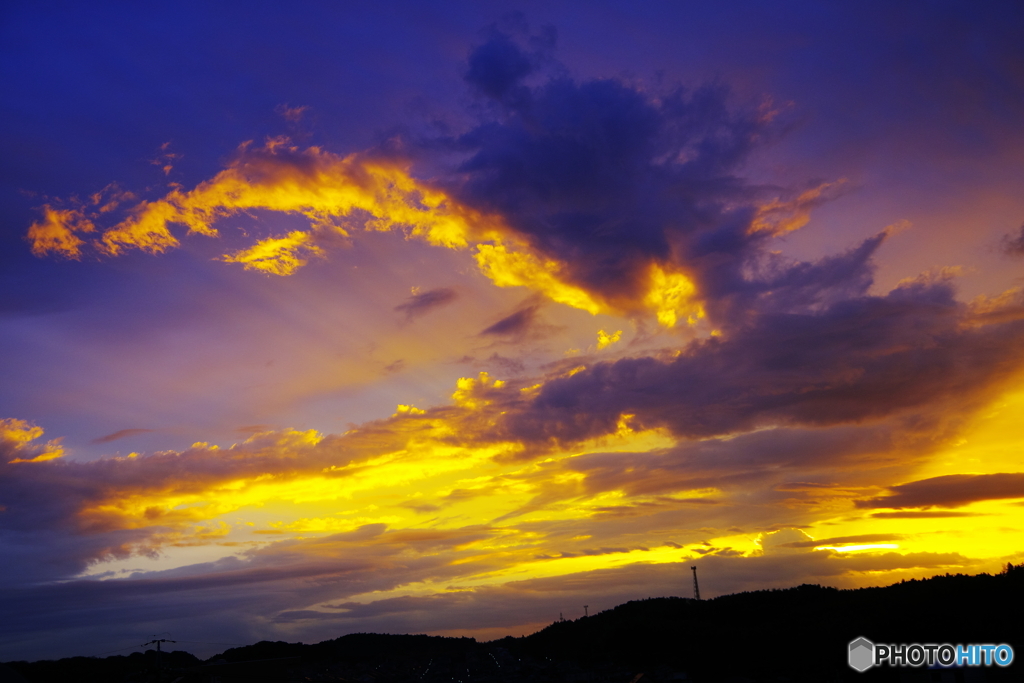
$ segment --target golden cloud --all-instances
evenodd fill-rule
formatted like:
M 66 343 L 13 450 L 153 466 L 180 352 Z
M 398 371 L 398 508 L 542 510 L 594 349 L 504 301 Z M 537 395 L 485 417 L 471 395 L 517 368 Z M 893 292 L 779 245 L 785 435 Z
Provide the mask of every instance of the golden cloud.
M 44 462 L 62 457 L 64 452 L 57 439 L 49 442 L 44 445 L 35 445 L 30 443 L 41 437 L 44 433 L 42 428 L 19 419 L 9 418 L 0 420 L 0 459 L 15 455 L 14 459 L 6 460 L 7 464 L 24 463 L 35 463 Z
M 352 154 L 342 157 L 313 146 L 302 150 L 280 137 L 259 148 L 243 144 L 235 160 L 213 178 L 188 191 L 176 185 L 162 199 L 141 202 L 130 209 L 125 219 L 99 233 L 94 221 L 110 207 L 89 214 L 84 207 L 60 209 L 44 206 L 44 219 L 31 225 L 28 236 L 36 256 L 55 255 L 77 260 L 88 246 L 101 255 L 117 256 L 132 248 L 157 254 L 181 245 L 171 226 L 183 225 L 189 234 L 218 237 L 217 221 L 255 210 L 299 215 L 309 220 L 309 229 L 263 238 L 248 247 L 223 255 L 222 260 L 249 269 L 282 276 L 290 275 L 316 257 L 324 257 L 329 243 L 351 236 L 355 223 L 370 231 L 402 230 L 408 238 L 451 249 L 472 249 L 479 268 L 497 287 L 525 287 L 556 301 L 594 314 L 651 311 L 666 328 L 683 318 L 692 323 L 703 315 L 693 280 L 679 268 L 652 262 L 643 292 L 613 300 L 569 281 L 565 265 L 532 249 L 499 215 L 482 212 L 456 200 L 442 189 L 413 176 L 409 162 L 367 154 Z

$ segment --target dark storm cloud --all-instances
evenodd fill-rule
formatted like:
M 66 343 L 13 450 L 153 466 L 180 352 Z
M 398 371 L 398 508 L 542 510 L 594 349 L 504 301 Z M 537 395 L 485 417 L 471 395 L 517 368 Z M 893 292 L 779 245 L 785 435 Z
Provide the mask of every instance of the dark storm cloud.
M 1024 472 L 1020 473 L 1002 473 L 975 475 L 965 474 L 945 475 L 889 487 L 890 495 L 857 501 L 856 505 L 860 508 L 921 508 L 942 507 L 955 508 L 979 501 L 1024 498 Z
M 470 54 L 465 79 L 467 83 L 487 97 L 502 101 L 517 92 L 523 92 L 522 80 L 536 70 L 542 57 L 542 53 L 527 54 L 507 35 L 493 28 L 493 34 L 490 40 L 477 48 Z M 550 31 L 548 47 L 553 44 L 555 35 Z
M 428 291 L 416 293 L 410 296 L 405 302 L 394 307 L 394 311 L 404 313 L 407 320 L 424 315 L 431 311 L 451 303 L 458 297 L 457 291 L 450 288 L 439 288 Z
M 535 59 L 506 35 L 497 34 L 470 54 L 467 81 L 492 107 L 482 123 L 459 138 L 456 144 L 471 155 L 461 166 L 459 196 L 467 203 L 502 215 L 514 231 L 540 253 L 561 263 L 565 279 L 611 302 L 629 301 L 645 291 L 650 264 L 676 264 L 698 271 L 702 293 L 716 296 L 715 290 L 729 287 L 746 252 L 764 237 L 749 230 L 756 214 L 755 193 L 731 176 L 741 162 L 770 132 L 769 116 L 756 110 L 732 111 L 725 88 L 708 86 L 689 91 L 678 89 L 655 96 L 612 78 L 578 82 L 558 73 L 534 88 L 523 83 L 524 77 L 536 74 Z M 732 277 L 720 272 L 733 269 Z
M 632 358 L 596 365 L 573 375 L 549 380 L 530 404 L 504 418 L 503 428 L 510 435 L 534 441 L 571 441 L 613 431 L 621 414 L 634 415 L 634 424 L 647 428 L 666 427 L 679 436 L 699 438 L 741 432 L 772 425 L 826 426 L 880 419 L 911 411 L 930 416 L 933 426 L 954 406 L 959 413 L 987 398 L 1022 364 L 1018 348 L 1024 340 L 1024 323 L 1016 313 L 1003 323 L 977 325 L 971 308 L 956 301 L 949 283 L 920 281 L 904 284 L 884 296 L 860 296 L 838 301 L 816 311 L 790 312 L 752 312 L 745 326 L 723 339 L 713 338 L 692 343 L 676 359 Z M 812 283 L 800 286 L 813 292 Z

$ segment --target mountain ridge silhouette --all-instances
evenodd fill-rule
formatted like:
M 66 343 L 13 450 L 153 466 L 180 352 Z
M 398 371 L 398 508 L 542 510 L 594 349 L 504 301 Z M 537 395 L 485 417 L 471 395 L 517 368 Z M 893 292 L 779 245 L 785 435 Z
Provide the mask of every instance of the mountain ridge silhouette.
M 936 670 L 877 667 L 860 674 L 846 666 L 846 645 L 860 636 L 876 643 L 1010 644 L 1019 657 L 1024 657 L 1024 567 L 1010 565 L 999 575 L 942 575 L 877 587 L 842 590 L 808 583 L 790 588 L 741 592 L 698 601 L 689 598 L 665 597 L 630 601 L 593 615 L 552 624 L 531 635 L 490 641 L 422 635 L 356 633 L 314 644 L 265 641 L 230 649 L 203 661 L 186 652 L 163 652 L 159 670 L 155 651 L 102 659 L 83 657 L 5 664 L 31 683 L 94 681 L 106 683 L 184 683 L 276 681 L 387 683 L 449 681 L 621 681 L 627 683 L 643 672 L 642 683 L 669 681 L 931 681 Z M 969 681 L 1024 681 L 1024 664 L 1016 661 L 1010 667 L 971 668 Z

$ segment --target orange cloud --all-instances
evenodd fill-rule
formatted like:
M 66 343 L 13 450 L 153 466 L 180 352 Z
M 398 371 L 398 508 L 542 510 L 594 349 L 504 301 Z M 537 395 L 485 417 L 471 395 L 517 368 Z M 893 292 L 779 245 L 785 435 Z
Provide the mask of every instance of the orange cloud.
M 277 275 L 290 275 L 308 262 L 305 256 L 323 257 L 324 253 L 322 249 L 312 242 L 312 233 L 294 231 L 283 237 L 265 239 L 246 249 L 224 256 L 223 261 L 231 263 L 241 263 L 246 270 L 259 270 Z
M 835 198 L 846 184 L 846 178 L 833 182 L 826 182 L 805 191 L 792 200 L 774 199 L 758 207 L 750 227 L 750 232 L 763 232 L 775 235 L 780 235 L 800 229 L 809 222 L 812 209 Z
M 44 206 L 44 220 L 31 225 L 28 236 L 36 256 L 55 255 L 79 259 L 86 245 L 106 256 L 116 256 L 133 247 L 155 255 L 181 245 L 171 227 L 183 225 L 189 234 L 218 237 L 217 221 L 256 209 L 304 216 L 310 222 L 309 229 L 263 238 L 248 247 L 222 256 L 224 262 L 241 264 L 245 269 L 286 276 L 307 264 L 310 258 L 325 256 L 328 244 L 351 237 L 355 224 L 372 231 L 402 230 L 408 237 L 450 249 L 474 249 L 478 268 L 499 287 L 524 286 L 554 301 L 593 313 L 651 311 L 666 328 L 683 318 L 692 323 L 703 315 L 694 282 L 681 270 L 652 263 L 644 291 L 613 300 L 571 282 L 565 264 L 537 253 L 498 216 L 471 208 L 435 186 L 413 177 L 408 162 L 365 154 L 341 157 L 314 146 L 301 151 L 285 138 L 277 138 L 258 148 L 243 144 L 236 159 L 213 178 L 188 191 L 176 186 L 162 199 L 142 202 L 130 209 L 126 218 L 87 242 L 80 234 L 98 232 L 90 216 L 78 209 L 59 210 Z
M 798 583 L 824 576 L 844 585 L 863 585 L 950 569 L 986 568 L 1005 553 L 1005 540 L 965 549 L 958 535 L 976 523 L 971 518 L 948 520 L 949 530 L 939 535 L 924 527 L 905 528 L 913 519 L 848 518 L 865 487 L 900 479 L 891 460 L 912 464 L 922 454 L 878 437 L 877 428 L 857 426 L 841 430 L 763 430 L 745 435 L 678 443 L 663 432 L 628 428 L 631 418 L 622 415 L 618 429 L 583 442 L 526 453 L 522 442 L 496 436 L 495 423 L 529 399 L 522 386 L 483 374 L 458 381 L 451 405 L 427 409 L 399 405 L 393 416 L 328 437 L 313 431 L 264 431 L 226 449 L 199 443 L 185 451 L 78 462 L 9 465 L 0 490 L 4 501 L 34 500 L 31 511 L 16 503 L 3 514 L 11 527 L 54 516 L 77 538 L 93 539 L 80 552 L 91 573 L 138 566 L 142 558 L 202 552 L 211 560 L 235 552 L 220 568 L 195 569 L 208 581 L 225 586 L 285 580 L 322 586 L 268 612 L 303 608 L 319 613 L 342 599 L 369 605 L 376 601 L 446 595 L 451 588 L 479 595 L 524 581 L 606 581 L 610 574 L 698 561 L 727 573 L 759 572 L 760 586 Z M 21 421 L 7 420 L 4 443 L 14 445 L 22 461 L 45 452 L 24 450 L 43 430 Z M 899 539 L 899 552 L 886 552 L 877 542 Z M 813 483 L 824 467 L 830 483 Z M 797 488 L 814 498 L 791 498 Z M 845 552 L 815 549 L 830 544 Z
M 43 429 L 20 419 L 0 419 L 0 458 L 10 464 L 19 463 L 37 463 L 57 459 L 64 455 L 63 450 L 59 444 L 59 440 L 54 440 L 42 445 L 30 443 L 43 435 Z M 12 459 L 6 460 L 12 455 L 17 456 Z
M 80 259 L 84 242 L 77 234 L 95 232 L 95 225 L 78 209 L 56 209 L 46 204 L 43 208 L 44 217 L 42 221 L 34 222 L 28 230 L 27 237 L 31 244 L 31 250 L 33 254 L 40 257 L 52 254 L 72 259 Z

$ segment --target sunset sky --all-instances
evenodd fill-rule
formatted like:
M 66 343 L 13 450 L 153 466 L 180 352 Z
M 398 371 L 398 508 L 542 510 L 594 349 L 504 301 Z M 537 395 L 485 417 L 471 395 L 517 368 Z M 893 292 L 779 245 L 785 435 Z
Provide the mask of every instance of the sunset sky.
M 0 13 L 0 660 L 92 655 L 133 647 L 158 634 L 201 656 L 262 639 L 313 642 L 354 632 L 424 633 L 497 639 L 649 596 L 692 595 L 690 566 L 698 567 L 702 596 L 809 583 L 855 588 L 938 574 L 993 572 L 1024 557 L 1024 9 L 1019 2 L 646 2 L 390 2 L 370 3 L 9 3 Z

